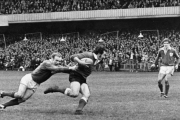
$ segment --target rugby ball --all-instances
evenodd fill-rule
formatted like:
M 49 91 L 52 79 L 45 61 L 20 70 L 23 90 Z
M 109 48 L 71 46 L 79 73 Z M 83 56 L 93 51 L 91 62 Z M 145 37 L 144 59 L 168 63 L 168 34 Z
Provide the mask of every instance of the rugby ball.
M 93 60 L 89 58 L 82 58 L 81 60 L 86 62 L 88 64 L 93 65 Z

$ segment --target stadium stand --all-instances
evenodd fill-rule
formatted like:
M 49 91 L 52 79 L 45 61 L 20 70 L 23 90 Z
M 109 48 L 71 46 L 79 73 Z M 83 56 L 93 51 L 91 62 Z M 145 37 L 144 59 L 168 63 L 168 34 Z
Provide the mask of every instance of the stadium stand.
M 98 10 L 118 9 L 142 8 L 161 7 L 176 6 L 180 6 L 180 0 L 84 0 L 38 0 L 1 0 L 0 3 L 0 14 L 15 14 L 40 13 L 57 12 L 76 11 Z
M 180 46 L 180 34 L 179 36 L 180 31 L 164 30 L 160 31 L 160 35 L 161 37 L 159 41 L 157 38 L 158 37 L 155 33 L 148 32 L 145 34 L 143 39 L 136 37 L 139 35 L 139 31 L 135 30 L 131 30 L 127 31 L 121 31 L 117 39 L 117 35 L 108 35 L 102 39 L 106 39 L 106 44 L 107 54 L 102 61 L 105 68 L 109 65 L 109 61 L 111 58 L 113 67 L 113 71 L 123 70 L 142 71 L 152 71 L 150 67 L 154 60 L 157 54 L 159 47 L 161 47 L 161 40 L 167 37 L 171 38 L 172 42 L 172 47 L 180 51 L 179 44 Z M 93 47 L 97 44 L 100 37 L 100 33 L 90 31 L 92 32 L 82 33 L 78 39 L 76 35 L 68 36 L 65 43 L 62 43 L 58 37 L 54 34 L 49 34 L 43 35 L 43 44 L 40 39 L 36 38 L 36 36 L 30 38 L 26 41 L 17 41 L 14 43 L 8 45 L 5 51 L 1 51 L 1 63 L 6 67 L 13 66 L 13 68 L 18 68 L 23 65 L 26 68 L 35 68 L 40 62 L 49 57 L 49 56 L 53 51 L 57 51 L 61 52 L 66 59 L 67 63 L 68 63 L 70 55 L 82 51 L 92 51 Z M 95 70 L 103 70 L 102 66 L 98 66 Z M 132 59 L 132 63 L 130 63 L 130 59 Z M 132 58 L 130 57 L 132 53 Z

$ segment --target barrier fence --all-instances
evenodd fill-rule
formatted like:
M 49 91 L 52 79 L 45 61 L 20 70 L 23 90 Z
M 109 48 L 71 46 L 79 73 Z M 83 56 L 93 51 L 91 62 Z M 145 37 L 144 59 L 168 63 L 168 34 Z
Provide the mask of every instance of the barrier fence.
M 158 71 L 158 67 L 154 68 L 151 68 L 152 63 L 144 62 L 140 63 L 134 63 L 132 64 L 130 63 L 115 65 L 119 63 L 115 63 L 112 65 L 106 65 L 108 64 L 94 66 L 94 71 L 123 71 L 136 72 L 149 72 Z M 112 67 L 112 70 L 111 69 L 110 67 Z M 103 67 L 105 68 L 102 68 Z
M 152 63 L 153 62 L 148 62 L 134 63 L 130 63 L 130 61 L 124 64 L 115 63 L 111 65 L 106 64 L 102 64 L 104 65 L 99 64 L 95 66 L 94 67 L 94 71 L 120 71 L 135 72 L 155 72 L 159 71 L 160 62 L 156 67 L 151 67 Z M 174 70 L 180 72 L 180 64 L 177 70 Z

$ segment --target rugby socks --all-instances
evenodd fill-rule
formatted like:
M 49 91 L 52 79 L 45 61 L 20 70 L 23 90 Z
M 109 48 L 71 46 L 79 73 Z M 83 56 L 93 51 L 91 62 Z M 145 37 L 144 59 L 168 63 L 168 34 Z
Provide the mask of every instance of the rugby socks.
M 159 80 L 158 85 L 159 88 L 161 93 L 163 92 L 163 86 L 161 82 Z
M 165 81 L 165 95 L 168 95 L 169 88 L 170 86 L 168 81 Z
M 82 97 L 79 102 L 78 108 L 75 110 L 82 110 L 87 103 L 87 98 L 83 97 Z
M 14 98 L 14 96 L 15 92 L 7 92 L 3 91 L 1 95 L 2 97 L 7 96 Z
M 12 106 L 20 104 L 19 103 L 18 99 L 12 99 L 14 100 L 10 100 L 9 102 L 2 104 L 4 107 L 5 108 L 9 106 Z

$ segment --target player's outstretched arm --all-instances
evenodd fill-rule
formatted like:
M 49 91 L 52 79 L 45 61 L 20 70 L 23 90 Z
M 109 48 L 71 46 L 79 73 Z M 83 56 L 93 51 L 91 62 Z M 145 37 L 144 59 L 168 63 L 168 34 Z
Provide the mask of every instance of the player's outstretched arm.
M 44 65 L 46 69 L 53 71 L 55 71 L 55 73 L 61 72 L 65 72 L 65 73 L 70 71 L 76 68 L 70 67 L 66 67 L 52 64 L 51 62 L 47 61 L 43 63 L 45 64 Z

